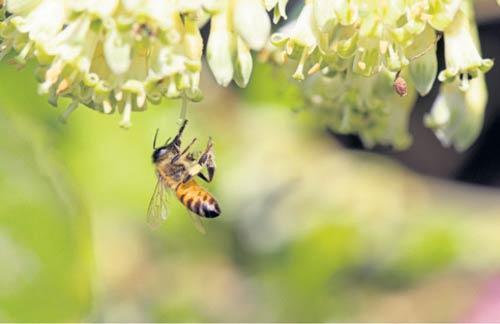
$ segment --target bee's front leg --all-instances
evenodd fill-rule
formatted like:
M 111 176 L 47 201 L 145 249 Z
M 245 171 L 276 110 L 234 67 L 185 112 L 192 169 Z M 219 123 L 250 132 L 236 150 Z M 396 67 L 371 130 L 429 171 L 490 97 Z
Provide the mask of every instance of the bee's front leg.
M 196 142 L 197 138 L 194 138 L 190 144 L 179 154 L 175 155 L 171 161 L 171 165 L 172 164 L 176 163 L 179 159 L 183 157 L 184 155 L 189 154 L 188 152 L 192 145 Z

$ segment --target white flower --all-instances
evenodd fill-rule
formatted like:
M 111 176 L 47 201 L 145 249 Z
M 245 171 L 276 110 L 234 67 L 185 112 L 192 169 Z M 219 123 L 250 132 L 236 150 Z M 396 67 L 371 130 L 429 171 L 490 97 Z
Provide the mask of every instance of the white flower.
M 271 29 L 271 25 L 267 15 L 265 7 L 261 1 L 249 0 L 235 0 L 234 7 L 233 23 L 234 23 L 235 30 L 251 49 L 256 50 L 262 49 L 268 40 Z
M 318 116 L 318 121 L 324 123 L 334 131 L 344 134 L 358 134 L 366 147 L 372 147 L 377 144 L 386 145 L 391 145 L 397 149 L 407 148 L 411 143 L 411 137 L 408 131 L 409 118 L 412 106 L 415 100 L 415 90 L 409 86 L 407 96 L 401 97 L 393 91 L 394 74 L 384 69 L 379 73 L 368 78 L 364 76 L 337 74 L 333 77 L 316 77 L 306 88 L 307 107 Z
M 237 47 L 235 60 L 234 65 L 235 69 L 234 74 L 234 79 L 237 84 L 241 87 L 245 87 L 248 83 L 250 78 L 253 65 L 252 57 L 249 49 L 245 43 L 242 39 L 238 37 L 237 40 Z
M 469 83 L 469 78 L 475 78 L 481 72 L 487 72 L 493 65 L 492 59 L 482 59 L 477 48 L 473 38 L 468 20 L 462 10 L 459 10 L 451 23 L 444 31 L 445 51 L 446 69 L 440 72 L 438 77 L 440 81 L 452 82 L 457 77 L 461 79 L 460 86 L 461 90 L 466 90 Z
M 437 74 L 438 64 L 436 54 L 436 46 L 433 46 L 421 56 L 411 61 L 409 68 L 409 75 L 415 86 L 420 95 L 424 96 L 428 94 L 432 88 Z
M 306 3 L 294 25 L 289 25 L 282 29 L 282 33 L 275 34 L 272 40 L 275 45 L 282 48 L 286 54 L 299 60 L 295 73 L 293 74 L 293 78 L 300 80 L 304 80 L 304 70 L 309 56 L 314 52 L 318 45 L 319 31 L 315 22 L 312 3 L 310 1 Z
M 430 92 L 437 74 L 439 81 L 454 83 L 458 77 L 461 91 L 467 91 L 470 80 L 487 71 L 492 67 L 494 61 L 481 58 L 475 27 L 472 0 L 307 0 L 297 20 L 288 24 L 270 38 L 274 47 L 268 46 L 265 51 L 272 51 L 265 56 L 282 65 L 290 59 L 298 61 L 294 79 L 303 80 L 307 76 L 320 71 L 324 76 L 333 77 L 331 93 L 336 95 L 338 89 L 345 89 L 346 94 L 338 94 L 335 100 L 325 100 L 324 96 L 310 96 L 317 99 L 321 97 L 324 110 L 334 111 L 337 117 L 333 128 L 340 132 L 351 132 L 359 134 L 368 145 L 368 135 L 378 133 L 361 129 L 367 126 L 355 112 L 362 111 L 380 111 L 380 109 L 366 109 L 377 106 L 384 96 L 371 94 L 373 80 L 384 80 L 380 74 L 406 75 L 405 79 L 397 77 L 393 91 L 403 95 L 415 87 L 422 96 Z M 438 74 L 437 68 L 436 45 L 444 33 L 446 69 Z M 390 128 L 385 122 L 391 118 L 374 118 L 375 114 L 369 113 L 374 129 L 380 130 Z M 342 110 L 332 107 L 328 109 L 327 105 L 337 106 L 344 102 L 349 102 Z M 358 76 L 366 77 L 371 81 L 364 84 Z M 349 86 L 346 90 L 342 83 L 337 82 L 340 77 Z M 363 91 L 359 84 L 363 84 L 369 90 Z M 338 118 L 339 111 L 343 111 L 342 118 Z M 372 140 L 373 144 L 384 141 Z M 464 139 L 464 143 L 471 143 Z
M 441 31 L 445 30 L 448 26 L 453 20 L 463 1 L 469 1 L 467 0 L 429 0 L 426 5 L 428 6 L 427 13 L 429 17 L 428 21 L 431 26 L 437 30 Z
M 207 61 L 218 83 L 223 86 L 227 86 L 231 81 L 233 77 L 234 70 L 232 57 L 235 51 L 235 41 L 234 36 L 228 25 L 228 11 L 225 10 L 212 17 L 210 34 L 207 45 Z
M 287 19 L 286 8 L 288 1 L 289 0 L 264 0 L 264 4 L 266 8 L 266 10 L 271 11 L 274 7 L 273 14 L 273 21 L 274 23 L 278 23 L 281 18 Z
M 451 83 L 444 83 L 441 87 L 440 92 L 433 105 L 430 113 L 426 116 L 425 121 L 426 125 L 435 131 L 434 132 L 443 145 L 448 146 L 452 145 L 459 151 L 464 151 L 474 142 L 479 135 L 483 125 L 484 113 L 487 100 L 487 95 L 486 86 L 483 74 L 470 81 L 470 85 L 466 91 L 461 90 L 458 80 Z
M 50 103 L 57 105 L 59 96 L 71 98 L 71 103 L 63 117 L 64 119 L 81 104 L 105 113 L 120 111 L 123 115 L 121 126 L 129 127 L 131 112 L 146 110 L 148 102 L 158 104 L 162 97 L 173 98 L 185 97 L 193 101 L 201 100 L 202 96 L 199 86 L 204 44 L 199 28 L 212 18 L 211 31 L 207 47 L 207 60 L 218 82 L 226 87 L 234 77 L 237 85 L 244 86 L 248 83 L 252 68 L 252 58 L 249 49 L 260 49 L 266 44 L 270 31 L 270 23 L 265 7 L 274 8 L 283 16 L 286 2 L 282 0 L 271 3 L 260 0 L 184 0 L 180 1 L 150 0 L 0 0 L 0 38 L 0 59 L 13 50 L 18 53 L 14 60 L 21 65 L 34 58 L 39 62 L 42 79 L 39 88 L 41 93 L 48 94 Z M 5 10 L 10 14 L 4 16 Z

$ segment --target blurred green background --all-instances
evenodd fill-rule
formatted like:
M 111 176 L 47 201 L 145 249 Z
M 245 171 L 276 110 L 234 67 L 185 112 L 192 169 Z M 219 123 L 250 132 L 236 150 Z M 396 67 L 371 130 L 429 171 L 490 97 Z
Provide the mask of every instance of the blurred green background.
M 119 115 L 105 116 L 80 106 L 65 125 L 57 120 L 64 110 L 52 108 L 37 93 L 32 67 L 19 70 L 4 64 L 0 70 L 0 321 L 44 322 L 49 321 L 178 321 L 453 321 L 498 320 L 500 261 L 500 204 L 499 191 L 421 177 L 387 158 L 365 151 L 347 151 L 305 114 L 293 112 L 300 99 L 292 85 L 271 68 L 257 67 L 249 89 L 239 92 L 214 86 L 208 74 L 204 78 L 205 101 L 190 106 L 185 142 L 196 135 L 200 151 L 209 135 L 215 139 L 218 169 L 210 189 L 219 200 L 223 213 L 219 218 L 205 222 L 206 236 L 198 233 L 181 205 L 171 195 L 168 220 L 155 232 L 146 225 L 146 209 L 156 181 L 150 159 L 153 134 L 158 127 L 162 139 L 176 134 L 180 102 L 168 102 L 133 116 L 133 127 L 127 131 L 118 127 Z

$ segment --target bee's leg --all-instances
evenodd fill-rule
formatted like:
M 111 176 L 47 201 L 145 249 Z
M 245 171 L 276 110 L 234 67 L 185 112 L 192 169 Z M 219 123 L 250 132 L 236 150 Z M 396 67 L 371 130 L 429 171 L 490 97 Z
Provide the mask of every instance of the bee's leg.
M 198 177 L 199 177 L 205 181 L 206 182 L 210 182 L 211 180 L 211 179 L 209 180 L 201 171 L 198 175 Z
M 202 171 L 204 167 L 204 166 L 201 165 L 197 163 L 196 163 L 188 170 L 188 174 L 183 180 L 184 183 L 188 181 L 195 176 L 197 176 L 207 182 L 211 182 L 214 176 L 215 170 L 215 165 L 211 166 L 206 165 L 208 173 L 207 177 Z
M 197 163 L 196 162 L 192 164 L 187 171 L 188 174 L 184 177 L 183 182 L 184 183 L 185 183 L 201 172 L 203 167 Z
M 214 176 L 215 170 L 215 164 L 213 150 L 213 144 L 210 138 L 205 150 L 198 160 L 192 164 L 188 171 L 188 175 L 184 178 L 183 182 L 188 182 L 193 176 L 198 176 L 207 182 L 211 182 Z M 204 175 L 201 171 L 206 167 L 208 172 L 208 176 Z
M 196 142 L 197 138 L 194 138 L 190 144 L 179 154 L 176 155 L 171 161 L 171 163 L 175 163 L 180 158 L 187 153 L 191 146 Z
M 201 178 L 207 182 L 211 182 L 214 176 L 216 165 L 215 165 L 213 149 L 213 143 L 211 139 L 210 138 L 205 151 L 201 156 L 198 161 L 198 164 L 203 167 L 207 167 L 208 176 L 206 176 L 201 172 L 197 175 Z
M 190 144 L 186 147 L 180 155 L 182 156 L 187 153 L 191 146 L 196 142 L 197 138 L 194 138 Z
M 180 139 L 187 123 L 187 120 L 184 120 L 179 130 L 177 135 L 175 137 L 173 141 L 177 146 L 179 146 L 181 145 L 181 141 Z
M 207 159 L 207 164 L 206 162 L 204 166 L 207 168 L 207 176 L 200 171 L 200 172 L 198 175 L 200 178 L 207 182 L 211 182 L 214 176 L 215 172 L 215 164 L 212 158 L 211 157 Z
M 181 126 L 178 132 L 177 137 L 181 137 L 186 125 L 188 121 L 186 118 L 181 125 Z

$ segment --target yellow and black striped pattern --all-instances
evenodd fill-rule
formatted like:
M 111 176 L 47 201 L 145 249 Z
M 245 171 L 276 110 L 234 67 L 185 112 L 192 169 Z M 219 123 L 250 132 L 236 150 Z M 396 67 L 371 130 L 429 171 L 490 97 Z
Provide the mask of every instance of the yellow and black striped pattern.
M 189 210 L 202 217 L 213 218 L 219 216 L 221 212 L 218 203 L 212 195 L 202 187 L 201 187 L 193 178 L 185 183 L 181 183 L 177 186 L 176 191 L 176 195 L 183 205 L 186 206 Z

